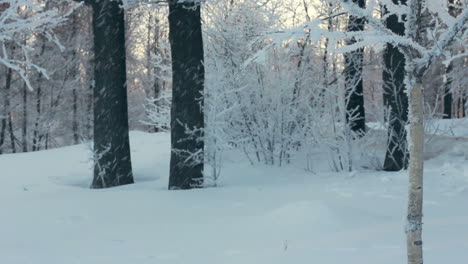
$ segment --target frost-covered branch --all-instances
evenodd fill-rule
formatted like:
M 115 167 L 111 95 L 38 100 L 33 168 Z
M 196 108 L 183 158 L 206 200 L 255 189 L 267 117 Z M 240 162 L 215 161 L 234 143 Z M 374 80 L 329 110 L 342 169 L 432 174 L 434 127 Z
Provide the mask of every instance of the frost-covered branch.
M 58 40 L 54 35 L 52 30 L 65 21 L 78 5 L 68 0 L 63 0 L 70 3 L 70 8 L 64 15 L 54 8 L 48 8 L 47 4 L 39 3 L 32 0 L 0 0 L 0 44 L 1 48 L 0 59 L 1 64 L 17 72 L 24 80 L 28 88 L 33 89 L 26 75 L 28 70 L 35 70 L 47 77 L 46 70 L 30 61 L 28 54 L 29 50 L 23 40 L 31 37 L 35 34 L 40 34 L 50 41 L 56 43 L 59 48 L 64 48 L 60 44 Z M 21 60 L 11 54 L 13 47 L 18 47 L 23 52 Z
M 424 73 L 429 67 L 436 57 L 442 54 L 447 53 L 451 43 L 452 43 L 459 34 L 463 35 L 467 29 L 468 17 L 468 9 L 465 9 L 458 17 L 454 22 L 439 38 L 430 51 L 426 53 L 421 59 L 417 60 L 417 66 L 416 70 L 418 75 L 423 75 Z

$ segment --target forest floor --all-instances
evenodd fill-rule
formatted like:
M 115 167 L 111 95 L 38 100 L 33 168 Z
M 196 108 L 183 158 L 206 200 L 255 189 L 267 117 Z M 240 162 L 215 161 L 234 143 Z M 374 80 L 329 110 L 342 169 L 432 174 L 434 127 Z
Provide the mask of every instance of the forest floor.
M 33 153 L 0 156 L 0 263 L 9 264 L 307 264 L 406 264 L 405 236 L 404 232 L 407 192 L 407 172 L 380 172 L 365 170 L 348 173 L 310 173 L 300 168 L 253 166 L 234 155 L 227 156 L 218 187 L 185 191 L 167 191 L 169 155 L 169 134 L 151 134 L 132 131 L 131 138 L 133 164 L 136 184 L 105 190 L 92 190 L 88 188 L 91 181 L 91 167 L 90 152 L 86 144 Z M 456 263 L 468 263 L 468 119 L 464 119 L 464 124 L 451 134 L 434 137 L 425 168 L 424 236 L 425 264 Z

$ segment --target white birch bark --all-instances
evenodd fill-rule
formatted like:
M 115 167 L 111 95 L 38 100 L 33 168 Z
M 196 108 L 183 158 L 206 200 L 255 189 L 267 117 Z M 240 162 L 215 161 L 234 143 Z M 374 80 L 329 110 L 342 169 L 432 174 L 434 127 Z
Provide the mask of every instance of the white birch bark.
M 409 172 L 408 208 L 407 215 L 407 225 L 406 229 L 407 241 L 408 264 L 423 264 L 422 231 L 423 187 L 423 166 L 424 162 L 423 153 L 424 136 L 423 121 L 423 105 L 422 86 L 420 82 L 416 82 L 411 88 L 409 102 L 409 112 L 410 116 L 409 133 L 409 149 L 410 153 Z
M 417 54 L 406 54 L 406 81 L 407 93 L 409 97 L 409 112 L 408 141 L 410 156 L 408 173 L 409 177 L 408 202 L 406 234 L 407 238 L 407 250 L 408 264 L 423 264 L 422 220 L 423 212 L 423 173 L 424 159 L 423 155 L 424 147 L 424 132 L 423 123 L 424 117 L 423 110 L 422 77 L 418 74 L 416 64 Z M 406 35 L 416 43 L 421 43 L 422 19 L 422 7 L 424 0 L 410 0 L 410 12 L 406 25 Z

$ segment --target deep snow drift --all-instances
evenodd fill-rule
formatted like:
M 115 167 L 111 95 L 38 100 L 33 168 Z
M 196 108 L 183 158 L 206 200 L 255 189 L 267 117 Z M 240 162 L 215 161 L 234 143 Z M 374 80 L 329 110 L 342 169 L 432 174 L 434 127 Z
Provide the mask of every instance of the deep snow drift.
M 133 166 L 137 184 L 111 189 L 90 191 L 91 171 L 90 152 L 85 144 L 41 152 L 0 156 L 0 263 L 9 264 L 206 264 L 363 264 L 394 264 L 406 262 L 404 226 L 405 222 L 407 181 L 406 172 L 389 173 L 363 170 L 351 173 L 310 173 L 299 168 L 251 166 L 234 155 L 228 156 L 219 187 L 187 191 L 167 191 L 169 151 L 169 136 L 165 134 L 150 134 L 132 131 L 131 138 Z M 425 167 L 424 248 L 426 264 L 455 263 L 468 263 L 468 162 L 465 157 L 468 146 L 468 129 L 457 128 L 455 137 L 450 135 L 433 138 L 433 152 Z

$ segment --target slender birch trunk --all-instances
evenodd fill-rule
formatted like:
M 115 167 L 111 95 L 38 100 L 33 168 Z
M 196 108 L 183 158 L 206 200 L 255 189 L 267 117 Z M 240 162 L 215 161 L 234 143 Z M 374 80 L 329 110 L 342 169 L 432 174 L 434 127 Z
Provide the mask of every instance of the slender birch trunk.
M 406 54 L 406 77 L 407 93 L 409 96 L 409 123 L 408 130 L 409 138 L 408 142 L 410 155 L 409 166 L 409 178 L 408 201 L 406 234 L 407 238 L 407 250 L 408 264 L 423 264 L 422 220 L 423 212 L 423 195 L 424 137 L 424 132 L 423 123 L 424 117 L 423 110 L 422 73 L 417 72 L 416 54 Z M 406 31 L 406 36 L 410 38 L 417 43 L 421 43 L 422 21 L 421 22 L 423 4 L 424 0 L 411 0 L 409 6 L 411 11 L 408 16 Z
M 423 185 L 423 169 L 424 159 L 423 155 L 424 141 L 423 114 L 423 107 L 422 84 L 418 82 L 411 88 L 409 102 L 410 100 L 409 109 L 410 121 L 408 135 L 409 133 L 409 149 L 410 153 L 409 172 L 408 208 L 407 215 L 407 225 L 406 229 L 407 243 L 408 264 L 423 264 L 422 233 Z

